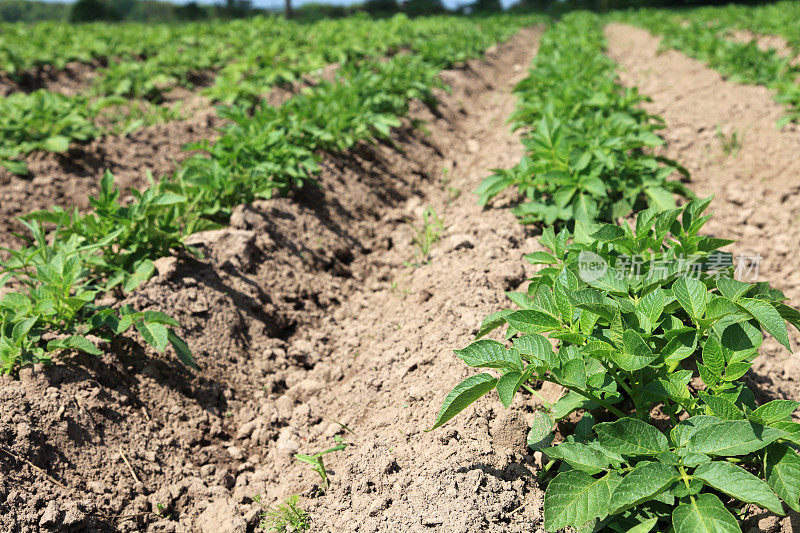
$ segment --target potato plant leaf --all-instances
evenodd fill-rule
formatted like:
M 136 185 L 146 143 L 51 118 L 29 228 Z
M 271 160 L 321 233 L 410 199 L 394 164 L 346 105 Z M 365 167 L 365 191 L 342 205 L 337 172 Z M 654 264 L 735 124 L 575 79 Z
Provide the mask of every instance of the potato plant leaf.
M 446 396 L 439 414 L 433 426 L 429 431 L 438 428 L 495 387 L 498 380 L 490 374 L 484 373 L 467 378 L 458 385 Z
M 619 483 L 619 475 L 612 473 L 607 474 L 599 478 L 594 478 L 587 473 L 579 470 L 560 473 L 549 483 L 544 502 L 544 526 L 546 531 L 554 532 L 571 525 L 579 527 L 596 518 L 603 518 L 608 512 L 608 503 L 614 490 Z
M 614 422 L 608 422 L 595 425 L 595 430 L 599 437 L 600 445 L 609 450 L 627 456 L 656 455 L 668 449 L 668 442 L 666 437 L 657 429 L 644 421 L 632 418 L 623 418 Z
M 746 420 L 737 420 L 735 421 L 723 421 L 699 428 L 689 439 L 687 446 L 688 451 L 719 456 L 734 456 L 745 455 L 762 449 L 787 433 L 778 429 L 758 425 Z
M 672 524 L 676 533 L 741 533 L 741 529 L 738 524 L 735 517 L 728 511 L 718 497 L 712 494 L 705 493 L 692 498 L 689 502 L 682 503 L 672 512 Z
M 800 512 L 800 456 L 792 447 L 782 444 L 772 444 L 767 448 L 765 456 L 765 470 L 767 483 L 782 499 L 792 509 L 796 512 Z
M 754 503 L 777 514 L 784 514 L 783 508 L 780 501 L 767 483 L 737 465 L 723 461 L 714 461 L 699 466 L 693 473 L 693 477 L 701 480 L 711 487 L 729 495 L 743 502 Z

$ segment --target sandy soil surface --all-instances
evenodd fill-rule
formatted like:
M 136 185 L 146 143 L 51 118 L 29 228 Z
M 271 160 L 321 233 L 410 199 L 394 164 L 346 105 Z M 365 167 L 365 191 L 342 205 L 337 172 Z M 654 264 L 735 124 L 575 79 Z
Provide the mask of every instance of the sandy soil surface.
M 414 117 L 428 119 L 429 136 L 405 128 L 396 133 L 397 146 L 362 147 L 346 159 L 326 159 L 319 190 L 308 190 L 294 198 L 263 201 L 236 210 L 229 229 L 195 235 L 192 240 L 207 252 L 204 261 L 175 257 L 158 261 L 159 275 L 127 301 L 140 307 L 165 310 L 180 319 L 202 370 L 196 374 L 182 369 L 173 359 L 142 351 L 134 342 L 118 341 L 101 357 L 66 360 L 53 367 L 22 370 L 19 381 L 0 379 L 0 530 L 245 532 L 254 529 L 261 507 L 251 500 L 258 494 L 266 505 L 300 493 L 318 531 L 531 531 L 540 528 L 542 494 L 532 478 L 536 460 L 523 447 L 534 403 L 523 401 L 508 412 L 491 399 L 479 403 L 442 430 L 426 434 L 446 393 L 469 372 L 451 352 L 469 342 L 483 316 L 502 307 L 503 291 L 517 288 L 527 276 L 520 256 L 536 249 L 535 239 L 504 209 L 481 211 L 470 193 L 493 167 L 509 167 L 518 161 L 523 148 L 504 122 L 514 108 L 512 89 L 533 57 L 539 30 L 524 30 L 511 41 L 461 69 L 443 73 L 454 92 L 443 93 L 436 114 L 418 105 Z M 433 246 L 429 263 L 413 268 L 412 223 L 420 226 L 423 207 L 433 206 L 445 224 L 442 240 Z M 295 452 L 313 453 L 333 446 L 337 434 L 352 445 L 326 457 L 332 484 L 326 496 L 318 497 L 316 474 L 291 459 Z
M 784 112 L 765 87 L 745 85 L 724 81 L 718 73 L 699 62 L 675 51 L 657 52 L 659 39 L 644 30 L 621 24 L 610 24 L 606 30 L 610 56 L 621 65 L 621 79 L 627 85 L 636 86 L 654 101 L 646 107 L 666 120 L 667 128 L 662 132 L 668 142 L 663 153 L 687 166 L 694 180 L 689 186 L 700 196 L 716 195 L 711 205 L 715 215 L 705 227 L 710 234 L 739 241 L 728 248 L 748 265 L 741 272 L 744 280 L 766 281 L 785 292 L 795 307 L 800 306 L 800 270 L 797 263 L 797 247 L 800 242 L 800 126 L 791 125 L 779 130 L 774 126 Z M 800 399 L 800 355 L 789 353 L 774 340 L 768 339 L 748 379 L 762 401 L 777 398 Z M 737 131 L 742 145 L 728 156 L 724 151 L 717 130 L 729 137 Z M 789 333 L 795 351 L 800 345 L 800 336 L 794 328 Z M 757 260 L 758 270 L 749 268 Z

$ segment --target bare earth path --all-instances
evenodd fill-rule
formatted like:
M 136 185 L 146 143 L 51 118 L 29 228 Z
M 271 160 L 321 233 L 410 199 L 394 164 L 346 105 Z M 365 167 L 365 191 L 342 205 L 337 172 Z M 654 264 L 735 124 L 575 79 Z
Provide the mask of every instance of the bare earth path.
M 442 94 L 436 115 L 418 104 L 413 116 L 427 120 L 428 136 L 401 128 L 395 138 L 401 150 L 387 146 L 363 147 L 346 157 L 325 159 L 319 190 L 309 188 L 295 198 L 272 199 L 236 209 L 229 229 L 194 235 L 193 242 L 205 251 L 206 259 L 167 258 L 158 262 L 159 274 L 126 301 L 140 308 L 166 311 L 177 317 L 202 370 L 186 372 L 173 359 L 143 351 L 124 341 L 106 347 L 103 357 L 75 357 L 50 368 L 24 369 L 18 381 L 0 378 L 0 445 L 0 495 L 0 530 L 27 531 L 49 530 L 241 533 L 254 530 L 261 508 L 251 500 L 258 494 L 267 505 L 299 493 L 317 531 L 534 531 L 540 527 L 542 494 L 532 478 L 536 463 L 523 447 L 533 404 L 522 401 L 506 412 L 495 398 L 486 399 L 437 432 L 426 433 L 448 391 L 470 373 L 451 351 L 469 343 L 483 317 L 503 307 L 503 291 L 515 289 L 526 279 L 522 255 L 535 249 L 535 239 L 504 209 L 481 211 L 471 193 L 492 168 L 515 165 L 523 148 L 505 123 L 514 106 L 513 85 L 526 75 L 541 30 L 527 29 L 486 55 L 486 59 L 443 74 L 454 91 Z M 433 246 L 430 263 L 415 268 L 410 221 L 419 227 L 424 206 L 434 206 L 445 227 L 442 241 Z M 314 496 L 318 475 L 292 459 L 294 453 L 311 453 L 333 447 L 336 434 L 353 445 L 325 457 L 332 484 L 326 496 Z
M 504 123 L 516 104 L 510 88 L 523 77 L 534 54 L 535 33 L 524 32 L 513 53 L 493 55 L 491 64 L 477 64 L 468 78 L 453 76 L 454 94 L 443 98 L 442 111 L 451 121 L 432 120 L 430 139 L 443 154 L 440 160 L 428 161 L 433 171 L 451 178 L 449 182 L 432 186 L 422 199 L 413 197 L 397 215 L 411 217 L 418 225 L 423 205 L 433 206 L 446 225 L 443 240 L 434 246 L 430 264 L 411 269 L 402 265 L 413 257 L 408 226 L 394 227 L 390 239 L 396 246 L 382 256 L 375 271 L 365 281 L 365 288 L 349 296 L 348 302 L 313 334 L 328 337 L 325 360 L 344 374 L 341 381 L 309 398 L 302 407 L 320 418 L 345 424 L 353 432 L 342 435 L 354 444 L 345 451 L 328 456 L 330 468 L 336 473 L 331 491 L 312 508 L 315 531 L 532 531 L 541 522 L 541 494 L 532 479 L 531 458 L 523 456 L 527 424 L 521 412 L 504 413 L 497 402 L 486 400 L 437 432 L 426 434 L 447 391 L 470 373 L 451 352 L 469 343 L 482 317 L 503 307 L 503 291 L 515 289 L 524 279 L 522 254 L 531 251 L 533 244 L 511 214 L 502 209 L 482 211 L 471 193 L 491 168 L 514 166 L 522 155 L 521 144 Z M 303 426 L 301 415 L 288 422 L 270 455 L 271 461 L 286 461 L 292 452 L 325 449 L 325 435 Z M 311 480 L 307 469 L 294 467 L 275 484 L 266 483 L 265 491 L 273 495 L 284 494 L 293 487 L 307 488 Z M 306 383 L 321 384 L 329 368 L 310 372 Z M 339 427 L 329 422 L 327 436 Z M 498 450 L 489 443 L 491 439 L 501 442 Z
M 622 24 L 609 24 L 606 29 L 609 56 L 621 65 L 620 77 L 625 85 L 636 86 L 653 100 L 646 108 L 665 119 L 667 127 L 662 132 L 667 141 L 664 153 L 687 167 L 693 178 L 691 189 L 702 197 L 716 195 L 711 207 L 715 214 L 706 227 L 711 234 L 739 241 L 728 250 L 736 254 L 760 258 L 759 271 L 751 270 L 744 280 L 765 280 L 785 292 L 795 307 L 800 306 L 800 265 L 797 260 L 797 251 L 800 244 L 800 126 L 793 124 L 779 131 L 774 125 L 783 113 L 767 88 L 724 81 L 718 73 L 695 60 L 675 51 L 657 52 L 659 39 L 643 30 Z M 770 339 L 765 344 L 754 368 L 751 384 L 759 388 L 769 400 L 772 395 L 800 400 L 800 354 L 790 354 Z M 717 134 L 718 127 L 727 136 L 737 131 L 742 145 L 736 152 L 726 156 Z M 792 329 L 790 335 L 796 353 L 800 347 L 800 336 Z

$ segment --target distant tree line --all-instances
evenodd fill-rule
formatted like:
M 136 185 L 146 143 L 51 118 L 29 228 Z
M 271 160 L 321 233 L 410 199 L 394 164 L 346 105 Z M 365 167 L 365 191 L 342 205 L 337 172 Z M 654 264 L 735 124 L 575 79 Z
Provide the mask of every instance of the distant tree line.
M 0 0 L 0 21 L 70 20 L 75 22 L 114 21 L 167 22 L 173 21 L 240 18 L 265 13 L 265 10 L 254 8 L 251 0 L 220 0 L 215 5 L 201 4 L 196 1 L 180 4 L 159 0 L 77 0 L 74 4 L 45 2 L 34 0 Z M 450 13 L 441 0 L 368 0 L 349 6 L 336 6 L 320 1 L 299 5 L 291 0 L 286 0 L 286 14 L 298 19 L 311 21 L 320 19 L 345 17 L 361 12 L 377 18 L 390 16 L 401 12 L 413 17 Z M 577 9 L 603 10 L 635 7 L 687 7 L 695 5 L 728 4 L 733 0 L 521 0 L 511 11 L 536 11 L 556 14 Z M 464 0 L 454 12 L 459 13 L 487 13 L 503 11 L 501 0 Z M 737 2 L 750 4 L 769 3 L 763 0 L 746 0 Z

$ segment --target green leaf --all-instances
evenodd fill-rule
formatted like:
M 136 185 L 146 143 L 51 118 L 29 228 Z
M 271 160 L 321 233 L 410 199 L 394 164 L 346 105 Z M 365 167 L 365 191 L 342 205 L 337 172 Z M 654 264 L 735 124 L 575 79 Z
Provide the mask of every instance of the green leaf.
M 686 311 L 692 319 L 696 321 L 704 316 L 706 310 L 707 300 L 707 290 L 704 284 L 696 279 L 691 277 L 681 277 L 674 282 L 672 286 L 672 290 L 675 297 L 679 303 Z
M 790 417 L 790 415 L 800 407 L 800 402 L 792 400 L 773 400 L 759 407 L 751 414 L 750 419 L 758 423 L 766 425 L 770 425 L 775 422 L 782 421 Z
M 501 403 L 507 408 L 510 406 L 517 391 L 524 381 L 523 378 L 523 373 L 518 371 L 510 371 L 503 375 L 497 382 L 496 386 Z
M 0 159 L 0 165 L 6 168 L 10 172 L 16 175 L 23 176 L 27 176 L 29 172 L 26 162 L 17 160 L 4 160 Z
M 725 397 L 712 395 L 702 390 L 699 395 L 717 418 L 724 420 L 742 420 L 744 417 L 742 410 L 731 401 Z
M 559 319 L 549 314 L 535 310 L 519 310 L 510 314 L 505 317 L 506 321 L 514 328 L 523 333 L 535 333 L 553 330 L 560 329 L 561 323 Z
M 474 342 L 465 348 L 460 350 L 455 350 L 455 354 L 465 362 L 468 366 L 473 367 L 502 368 L 521 371 L 523 368 L 523 363 L 516 350 L 508 350 L 498 341 L 486 339 L 482 339 Z
M 622 418 L 614 422 L 603 423 L 595 425 L 595 430 L 599 437 L 601 445 L 610 451 L 628 456 L 655 455 L 668 449 L 668 440 L 659 430 L 642 420 L 631 418 Z
M 533 422 L 527 436 L 527 445 L 532 451 L 542 450 L 548 447 L 552 441 L 553 435 L 554 421 L 550 414 L 543 411 L 536 411 L 534 414 Z
M 659 356 L 653 354 L 651 350 L 647 344 L 637 332 L 631 329 L 628 329 L 623 332 L 622 339 L 624 349 L 622 353 L 617 352 L 613 352 L 609 355 L 619 367 L 628 372 L 633 372 L 641 369 L 647 366 Z
M 84 337 L 79 335 L 75 335 L 62 339 L 55 339 L 48 342 L 47 347 L 47 351 L 53 351 L 59 349 L 75 349 L 89 354 L 98 356 L 104 354 L 93 343 Z
M 602 274 L 596 277 L 585 266 L 581 271 L 581 278 L 591 286 L 614 295 L 623 296 L 628 296 L 629 287 L 627 279 L 619 274 L 615 269 L 606 266 L 604 271 L 601 267 Z
M 463 381 L 452 390 L 446 397 L 436 421 L 433 427 L 429 431 L 436 429 L 448 421 L 471 404 L 494 388 L 498 380 L 491 375 L 486 373 L 482 373 L 468 378 Z
M 163 324 L 172 326 L 176 327 L 180 327 L 180 323 L 175 319 L 168 315 L 162 312 L 150 310 L 142 312 L 142 316 L 145 322 Z
M 37 322 L 41 318 L 37 315 L 27 318 L 15 324 L 12 331 L 12 339 L 15 344 L 19 345 L 23 338 L 27 335 Z
M 176 334 L 174 330 L 170 328 L 168 331 L 168 337 L 169 341 L 176 353 L 176 354 L 183 365 L 193 369 L 198 369 L 191 351 L 188 345 Z
M 752 298 L 740 298 L 736 303 L 758 321 L 764 329 L 784 346 L 791 351 L 786 325 L 783 319 L 777 310 L 768 302 L 764 300 Z
M 735 280 L 736 279 L 722 277 L 717 280 L 716 284 L 720 293 L 731 301 L 736 302 L 752 285 L 748 283 Z
M 144 260 L 138 264 L 131 275 L 128 277 L 123 286 L 123 291 L 127 293 L 131 292 L 139 287 L 144 282 L 150 279 L 155 271 L 155 267 L 153 262 L 149 260 Z
M 546 338 L 537 334 L 528 334 L 514 339 L 513 344 L 519 353 L 528 356 L 532 363 L 541 362 L 544 367 L 551 368 L 557 364 L 556 357 L 553 351 L 552 346 Z
M 139 320 L 134 322 L 134 327 L 142 336 L 146 342 L 155 348 L 159 352 L 163 351 L 166 347 L 168 343 L 168 331 L 165 325 L 158 323 L 151 323 Z
M 648 533 L 653 530 L 658 522 L 658 518 L 655 517 L 648 520 L 644 521 L 637 525 L 629 529 L 628 529 L 626 533 Z
M 153 198 L 151 205 L 156 206 L 162 207 L 175 205 L 185 203 L 186 199 L 185 197 L 177 194 L 167 192 L 159 194 Z
M 687 448 L 689 451 L 719 456 L 732 456 L 745 455 L 760 450 L 787 433 L 783 431 L 754 424 L 746 420 L 737 420 L 735 421 L 723 421 L 700 428 L 692 435 L 687 444 Z
M 671 192 L 659 187 L 648 187 L 644 189 L 649 201 L 649 206 L 654 207 L 661 211 L 675 208 L 675 199 Z
M 577 409 L 583 409 L 590 410 L 599 407 L 595 402 L 572 391 L 569 391 L 555 403 L 551 409 L 551 414 L 555 420 L 561 420 Z
M 800 332 L 800 311 L 789 306 L 781 302 L 774 303 L 776 309 L 779 313 L 782 318 L 794 326 Z
M 774 422 L 770 426 L 784 431 L 787 433 L 781 438 L 800 446 L 800 423 L 784 421 Z
M 585 389 L 587 377 L 584 360 L 580 358 L 572 359 L 563 364 L 562 369 L 552 371 L 559 383 L 567 387 Z
M 656 326 L 666 305 L 666 298 L 662 289 L 658 288 L 645 295 L 636 305 L 637 315 L 639 318 L 641 327 L 649 335 Z
M 781 502 L 766 482 L 740 467 L 726 461 L 714 461 L 697 467 L 693 474 L 694 478 L 703 480 L 707 485 L 743 502 L 756 504 L 777 514 L 784 514 Z
M 69 148 L 70 140 L 67 136 L 55 135 L 44 140 L 43 147 L 45 151 L 60 153 L 66 152 Z
M 716 495 L 703 493 L 680 505 L 673 511 L 672 518 L 675 533 L 742 533 L 736 519 L 725 507 Z
M 584 444 L 576 442 L 564 442 L 556 446 L 543 450 L 545 454 L 552 459 L 556 459 L 564 461 L 574 468 L 588 473 L 592 475 L 596 474 L 608 469 L 610 462 L 601 452 Z
M 478 332 L 476 335 L 476 340 L 490 332 L 506 323 L 505 317 L 514 311 L 509 310 L 504 310 L 492 314 L 486 317 L 482 322 Z
M 707 385 L 713 386 L 720 381 L 725 369 L 725 359 L 719 338 L 714 334 L 710 334 L 703 347 L 702 354 L 702 360 L 707 369 L 716 377 L 716 383 L 707 383 Z
M 609 473 L 599 479 L 595 479 L 585 472 L 577 470 L 559 473 L 548 485 L 544 502 L 544 526 L 546 531 L 554 532 L 568 526 L 579 528 L 591 520 L 604 517 L 608 511 L 608 504 L 613 490 L 619 480 L 617 474 Z
M 784 444 L 772 444 L 767 448 L 765 456 L 765 470 L 767 482 L 778 495 L 796 512 L 800 512 L 800 457 L 794 449 Z
M 528 262 L 535 265 L 542 264 L 546 264 L 551 265 L 555 264 L 559 261 L 555 256 L 550 253 L 543 251 L 537 251 L 530 254 L 527 254 L 523 256 Z
M 625 232 L 622 227 L 612 224 L 604 224 L 595 232 L 590 235 L 594 240 L 605 242 L 612 242 L 625 236 Z
M 641 462 L 624 477 L 613 493 L 610 504 L 611 514 L 618 514 L 628 509 L 651 499 L 668 488 L 674 480 L 680 477 L 679 473 L 674 467 L 658 462 Z

